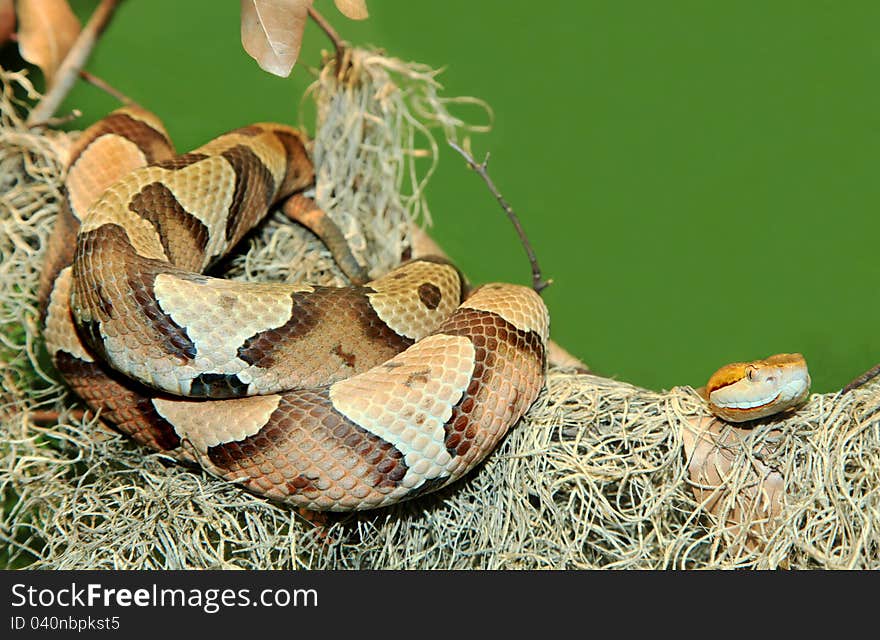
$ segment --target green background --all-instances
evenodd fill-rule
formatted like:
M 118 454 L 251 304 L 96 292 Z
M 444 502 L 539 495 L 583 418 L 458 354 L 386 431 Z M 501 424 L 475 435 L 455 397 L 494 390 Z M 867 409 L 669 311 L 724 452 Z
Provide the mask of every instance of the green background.
M 521 217 L 545 271 L 556 282 L 544 295 L 551 310 L 553 337 L 598 371 L 656 389 L 679 384 L 700 385 L 722 363 L 796 350 L 806 354 L 817 391 L 832 391 L 879 360 L 876 242 L 878 231 L 880 120 L 880 1 L 586 1 L 368 0 L 371 18 L 359 24 L 343 18 L 328 0 L 315 4 L 352 43 L 379 45 L 395 56 L 447 67 L 441 79 L 449 95 L 473 95 L 486 99 L 497 113 L 493 132 L 473 137 L 475 154 L 492 151 L 491 175 Z M 87 68 L 163 117 L 179 149 L 189 149 L 228 129 L 259 120 L 295 121 L 301 95 L 310 78 L 303 63 L 314 66 L 329 42 L 310 24 L 301 60 L 288 80 L 267 75 L 241 50 L 238 1 L 125 0 Z M 473 280 L 529 282 L 528 265 L 512 229 L 485 188 L 452 151 L 446 148 L 428 194 L 436 224 L 434 235 Z M 117 104 L 95 88 L 80 82 L 65 104 L 85 112 L 77 127 L 93 122 Z M 77 13 L 87 16 L 95 0 L 72 1 Z

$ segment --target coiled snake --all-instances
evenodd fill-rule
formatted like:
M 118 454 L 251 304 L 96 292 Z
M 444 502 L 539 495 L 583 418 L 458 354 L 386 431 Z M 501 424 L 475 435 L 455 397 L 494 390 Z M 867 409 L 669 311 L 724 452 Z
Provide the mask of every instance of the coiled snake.
M 136 441 L 271 498 L 313 510 L 358 510 L 384 506 L 442 488 L 476 467 L 532 405 L 544 383 L 549 323 L 548 310 L 534 290 L 510 284 L 488 284 L 470 292 L 459 271 L 444 258 L 423 256 L 407 262 L 379 279 L 345 288 L 290 284 L 236 282 L 202 275 L 222 258 L 279 202 L 305 219 L 315 205 L 300 192 L 314 184 L 314 172 L 300 132 L 282 124 L 261 123 L 227 133 L 190 153 L 177 156 L 159 119 L 138 107 L 124 107 L 88 128 L 77 140 L 68 159 L 66 198 L 47 248 L 39 294 L 46 345 L 57 369 L 88 406 Z M 811 382 L 802 355 L 782 354 L 765 360 L 722 366 L 701 392 L 713 414 L 732 422 L 752 420 L 792 408 L 805 399 Z
M 474 468 L 533 404 L 544 382 L 549 319 L 544 303 L 531 288 L 492 283 L 469 292 L 457 269 L 442 258 L 417 258 L 368 283 L 345 288 L 290 284 L 234 282 L 203 275 L 277 204 L 285 200 L 312 206 L 300 193 L 314 183 L 314 172 L 300 132 L 280 124 L 255 124 L 226 134 L 187 154 L 175 155 L 165 130 L 153 114 L 128 106 L 97 122 L 78 138 L 68 160 L 67 199 L 49 243 L 40 289 L 46 344 L 58 371 L 87 405 L 138 442 L 243 485 L 254 492 L 312 510 L 354 510 L 384 506 L 444 487 Z

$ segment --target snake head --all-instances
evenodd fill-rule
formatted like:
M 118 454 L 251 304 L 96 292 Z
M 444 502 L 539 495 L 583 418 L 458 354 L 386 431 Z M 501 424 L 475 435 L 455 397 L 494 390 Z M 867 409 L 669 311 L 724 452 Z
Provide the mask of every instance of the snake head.
M 711 376 L 703 392 L 711 412 L 722 419 L 732 422 L 743 422 L 765 417 L 797 406 L 806 400 L 811 383 L 806 362 L 802 354 L 777 354 L 762 360 L 732 363 L 722 367 Z

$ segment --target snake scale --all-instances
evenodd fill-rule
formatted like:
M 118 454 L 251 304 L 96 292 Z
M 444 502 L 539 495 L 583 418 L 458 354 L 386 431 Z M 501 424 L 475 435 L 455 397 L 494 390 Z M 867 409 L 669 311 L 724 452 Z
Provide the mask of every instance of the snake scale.
M 68 159 L 65 202 L 48 245 L 39 291 L 46 344 L 59 373 L 88 406 L 135 441 L 242 485 L 253 492 L 311 510 L 347 511 L 385 506 L 441 488 L 473 470 L 532 405 L 544 383 L 549 313 L 533 290 L 510 284 L 490 284 L 470 290 L 457 269 L 442 257 L 418 257 L 367 283 L 341 288 L 302 284 L 246 283 L 205 276 L 274 206 L 313 186 L 315 177 L 303 134 L 285 125 L 260 123 L 232 131 L 191 152 L 177 156 L 161 123 L 150 112 L 127 106 L 97 122 L 78 137 Z

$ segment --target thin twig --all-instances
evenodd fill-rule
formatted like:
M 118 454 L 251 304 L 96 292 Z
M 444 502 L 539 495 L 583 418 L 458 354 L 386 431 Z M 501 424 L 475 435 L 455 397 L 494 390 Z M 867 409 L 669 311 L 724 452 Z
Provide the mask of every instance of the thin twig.
M 337 77 L 341 76 L 342 72 L 342 63 L 344 51 L 346 47 L 345 43 L 329 23 L 314 7 L 310 6 L 308 10 L 309 15 L 315 22 L 325 33 L 334 45 L 337 71 Z
M 484 181 L 491 192 L 507 215 L 517 232 L 531 264 L 533 288 L 539 294 L 552 283 L 552 280 L 543 280 L 536 256 L 516 214 L 498 190 L 488 174 L 487 167 L 490 155 L 487 153 L 482 163 L 477 163 L 469 153 L 453 141 L 449 141 L 449 145 L 459 153 L 466 161 L 469 167 L 478 173 Z
M 27 123 L 32 126 L 36 123 L 46 122 L 51 118 L 69 92 L 79 74 L 89 57 L 101 33 L 106 27 L 120 0 L 102 0 L 80 33 L 58 70 L 54 81 L 38 104 L 30 112 Z
M 78 73 L 82 79 L 107 93 L 118 100 L 125 105 L 133 105 L 137 106 L 136 102 L 102 79 L 87 71 L 82 70 Z
M 72 109 L 72 111 L 62 116 L 52 117 L 47 120 L 38 122 L 31 123 L 29 126 L 32 128 L 47 127 L 56 127 L 74 121 L 82 116 L 82 112 L 78 109 Z

